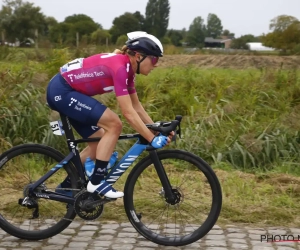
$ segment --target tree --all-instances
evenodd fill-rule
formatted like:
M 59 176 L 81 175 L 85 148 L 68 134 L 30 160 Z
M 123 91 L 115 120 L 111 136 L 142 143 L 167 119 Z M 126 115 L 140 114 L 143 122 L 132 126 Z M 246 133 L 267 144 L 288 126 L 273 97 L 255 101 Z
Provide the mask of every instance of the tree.
M 263 35 L 262 38 L 262 44 L 265 46 L 279 49 L 282 47 L 280 46 L 281 40 L 280 35 L 281 35 L 279 31 L 275 31 L 273 32 L 266 34 L 268 35 Z
M 176 46 L 181 46 L 182 44 L 183 36 L 182 31 L 178 30 L 174 30 L 172 29 L 168 31 L 167 35 L 170 39 L 172 44 Z
M 138 21 L 140 28 L 140 30 L 144 30 L 145 22 L 145 17 L 138 11 L 137 11 L 133 13 L 133 15 Z
M 207 27 L 206 25 L 207 31 L 207 36 L 209 36 L 215 38 L 220 36 L 222 32 L 223 28 L 221 21 L 217 16 L 218 15 L 213 14 L 209 14 L 208 16 L 207 23 Z
M 53 17 L 46 17 L 45 20 L 48 27 L 49 28 L 50 28 L 58 24 L 57 20 Z
M 286 49 L 291 51 L 294 50 L 295 47 L 300 45 L 300 22 L 298 21 L 296 21 L 291 24 L 283 31 L 282 36 L 282 40 L 283 40 L 286 47 Z
M 235 34 L 230 32 L 228 29 L 224 29 L 226 30 L 223 30 L 221 35 L 224 36 L 230 37 L 234 37 L 235 35 Z
M 128 40 L 127 35 L 123 35 L 119 36 L 116 42 L 116 45 L 122 47 L 126 42 Z
M 249 34 L 245 35 L 244 35 L 239 38 L 233 40 L 231 44 L 231 48 L 236 49 L 248 49 L 248 46 L 246 44 L 250 42 L 259 42 L 259 38 L 254 36 L 255 35 Z
M 89 41 L 92 33 L 103 27 L 98 23 L 94 22 L 92 18 L 86 15 L 82 14 L 74 14 L 76 15 L 69 16 L 65 18 L 64 22 L 59 23 L 55 25 L 51 26 L 49 34 L 49 39 L 53 42 L 64 44 L 66 43 L 74 45 L 76 44 L 76 34 L 78 33 L 80 40 L 81 41 L 84 37 L 84 39 Z
M 188 32 L 186 28 L 183 28 L 181 31 L 181 33 L 183 37 L 183 41 L 186 41 L 187 36 Z
M 287 27 L 284 30 L 280 29 L 276 30 L 273 32 L 267 34 L 262 37 L 262 41 L 264 45 L 270 47 L 281 50 L 284 52 L 288 51 L 292 51 L 297 47 L 299 46 L 300 42 L 300 22 L 298 21 L 294 21 Z
M 98 30 L 92 33 L 91 36 L 91 42 L 96 43 L 94 44 L 99 44 L 101 45 L 106 43 L 106 39 L 110 40 L 111 39 L 111 35 L 107 30 L 99 29 Z
M 202 46 L 204 42 L 205 37 L 206 29 L 203 18 L 199 16 L 195 18 L 189 28 L 189 30 L 187 36 L 187 42 L 188 42 L 190 46 Z
M 144 30 L 156 36 L 160 39 L 164 37 L 167 31 L 169 21 L 170 5 L 168 0 L 149 0 L 146 7 L 145 22 Z
M 47 32 L 45 16 L 39 11 L 41 11 L 40 7 L 34 7 L 33 3 L 24 2 L 21 0 L 4 0 L 4 4 L 5 4 L 0 12 L 0 24 L 1 28 L 5 31 L 7 39 L 11 42 L 15 42 L 16 40 L 23 41 L 28 38 L 34 39 L 36 30 L 38 30 L 40 34 L 44 34 Z
M 74 43 L 75 36 L 73 31 L 71 31 L 73 27 L 71 26 L 74 26 L 70 23 L 60 22 L 62 23 L 59 23 L 50 28 L 49 33 L 49 38 L 51 42 L 57 43 L 61 45 L 68 43 Z
M 0 25 L 1 39 L 5 39 L 6 40 L 11 38 L 5 38 L 1 36 L 8 32 L 10 31 L 8 30 L 7 29 L 7 24 L 11 22 L 12 16 L 12 9 L 7 6 L 3 6 L 0 12 Z M 14 40 L 12 41 L 15 41 L 15 37 Z
M 102 29 L 102 28 L 101 24 L 96 23 L 92 18 L 86 15 L 82 14 L 74 14 L 76 15 L 69 16 L 65 18 L 64 22 L 74 24 L 83 22 L 88 23 L 91 27 L 87 27 L 87 28 L 92 29 L 91 26 L 94 29 L 98 29 L 98 28 Z
M 271 32 L 263 36 L 262 37 L 262 43 L 266 46 L 281 50 L 285 53 L 287 51 L 293 51 L 299 46 L 300 42 L 300 23 L 297 18 L 292 16 L 282 15 L 276 17 L 271 20 L 270 25 L 270 29 L 274 32 Z
M 70 24 L 72 28 L 71 28 L 69 33 L 74 39 L 74 41 L 75 43 L 76 33 L 78 33 L 80 37 L 87 36 L 89 37 L 93 32 L 102 27 L 101 25 L 95 22 L 94 22 L 92 18 L 86 15 L 82 14 L 76 15 L 77 14 L 70 16 L 66 17 L 64 22 Z
M 46 17 L 45 20 L 46 26 L 44 34 L 45 36 L 49 37 L 49 35 L 50 29 L 58 24 L 58 21 L 53 17 Z
M 119 36 L 124 35 L 125 35 L 130 32 L 134 31 L 141 30 L 141 25 L 140 20 L 136 19 L 137 16 L 138 15 L 127 12 L 126 13 L 120 16 L 115 18 L 113 21 L 113 25 L 111 29 L 110 30 L 111 38 L 113 43 L 117 43 L 116 42 Z
M 275 31 L 283 31 L 293 23 L 298 21 L 298 19 L 292 16 L 285 15 L 281 15 L 272 19 L 269 26 L 270 30 Z

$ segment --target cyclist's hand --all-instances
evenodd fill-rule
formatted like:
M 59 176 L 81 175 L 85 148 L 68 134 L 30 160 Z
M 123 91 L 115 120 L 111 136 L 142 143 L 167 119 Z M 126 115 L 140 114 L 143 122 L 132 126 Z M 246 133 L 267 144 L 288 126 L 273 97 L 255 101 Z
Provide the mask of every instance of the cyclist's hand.
M 159 148 L 161 148 L 167 145 L 170 141 L 169 137 L 164 136 L 162 135 L 158 135 L 160 136 L 155 136 L 151 142 L 151 144 L 150 142 L 151 146 L 158 149 Z
M 172 130 L 168 136 L 168 137 L 170 140 L 171 143 L 173 137 L 175 134 L 174 130 L 173 132 Z
M 172 130 L 168 136 L 169 140 L 168 139 L 167 145 L 169 145 L 171 143 L 172 139 L 175 134 L 174 130 L 173 132 Z M 157 132 L 156 136 L 161 136 L 163 135 L 159 132 Z

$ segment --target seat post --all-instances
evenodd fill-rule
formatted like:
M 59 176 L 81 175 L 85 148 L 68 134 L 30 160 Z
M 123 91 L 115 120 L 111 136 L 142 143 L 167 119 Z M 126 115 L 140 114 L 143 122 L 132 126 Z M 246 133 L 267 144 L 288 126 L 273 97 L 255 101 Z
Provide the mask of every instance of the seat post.
M 80 153 L 78 148 L 77 145 L 78 142 L 75 139 L 74 132 L 73 134 L 72 126 L 70 122 L 68 117 L 60 113 L 59 113 L 61 120 L 64 132 L 67 140 L 67 144 L 70 151 L 71 152 L 73 152 L 74 156 L 72 159 L 72 161 L 76 167 L 80 168 L 82 170 L 83 168 L 82 163 L 80 157 Z M 81 181 L 85 179 L 84 174 L 82 171 L 79 171 L 79 174 L 81 178 Z
M 59 113 L 61 118 L 63 129 L 65 133 L 66 138 L 69 142 L 71 139 L 71 141 L 75 140 L 75 138 L 72 128 L 71 124 L 68 117 L 60 113 Z

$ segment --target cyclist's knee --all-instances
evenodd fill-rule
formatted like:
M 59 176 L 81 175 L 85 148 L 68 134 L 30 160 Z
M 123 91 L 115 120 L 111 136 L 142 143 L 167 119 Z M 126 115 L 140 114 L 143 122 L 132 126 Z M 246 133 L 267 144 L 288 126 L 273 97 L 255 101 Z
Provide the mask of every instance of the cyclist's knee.
M 116 133 L 121 134 L 122 129 L 123 125 L 120 119 L 119 119 L 115 122 L 114 126 L 116 127 L 114 129 Z
M 122 130 L 122 125 L 123 127 L 121 120 L 120 121 L 119 117 L 118 117 L 112 121 L 111 126 L 112 131 L 116 134 L 120 134 Z
M 122 122 L 118 116 L 116 115 L 111 115 L 109 120 L 106 120 L 105 124 L 106 129 L 104 129 L 108 132 L 111 132 L 115 134 L 120 134 L 122 130 Z M 98 125 L 99 126 L 101 127 L 101 123 L 103 127 L 103 122 L 102 124 L 99 120 Z

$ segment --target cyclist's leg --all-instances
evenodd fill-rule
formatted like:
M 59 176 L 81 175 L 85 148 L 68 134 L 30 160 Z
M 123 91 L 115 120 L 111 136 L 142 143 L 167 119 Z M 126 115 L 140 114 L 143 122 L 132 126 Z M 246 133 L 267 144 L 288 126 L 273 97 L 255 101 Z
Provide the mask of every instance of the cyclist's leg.
M 96 153 L 98 142 L 90 142 L 87 147 L 86 147 L 80 152 L 80 156 L 82 164 L 84 165 L 85 162 L 87 157 L 89 157 L 93 160 L 97 159 L 96 158 Z M 59 184 L 56 188 L 56 192 L 69 196 L 72 196 L 72 191 L 67 188 L 71 188 L 71 182 L 69 177 L 67 176 L 63 181 L 63 182 Z M 89 138 L 99 137 L 101 138 L 104 134 L 104 129 L 100 128 L 100 129 L 93 134 L 94 135 L 89 136 Z M 73 125 L 75 122 L 70 119 L 70 123 Z
M 95 171 L 94 171 L 91 182 L 89 182 L 90 188 L 87 189 L 90 192 L 98 191 L 97 192 L 111 198 L 118 198 L 123 196 L 123 192 L 117 192 L 109 185 L 105 183 L 99 183 L 104 179 L 107 165 L 114 148 L 116 144 L 122 129 L 122 124 L 118 116 L 104 105 L 99 102 L 95 99 L 73 90 L 64 80 L 60 75 L 56 75 L 52 80 L 48 89 L 47 96 L 47 100 L 51 108 L 68 116 L 72 125 L 75 129 L 84 139 L 94 135 L 99 129 L 101 127 L 106 131 L 97 146 L 96 161 Z
M 97 159 L 96 158 L 96 152 L 98 144 L 98 142 L 89 142 L 87 147 L 83 149 L 80 153 L 80 157 L 83 165 L 87 157 L 89 157 L 93 160 Z M 90 136 L 88 137 L 91 138 L 95 138 L 99 137 L 102 138 L 105 132 L 103 128 L 100 128 L 100 129 Z
M 88 183 L 87 190 L 90 192 L 96 192 L 110 198 L 119 198 L 123 196 L 123 192 L 119 192 L 113 189 L 110 184 L 104 181 L 106 172 L 106 167 L 108 164 L 110 158 L 115 147 L 122 130 L 122 124 L 117 114 L 116 114 L 108 108 L 104 112 L 98 122 L 98 127 L 104 128 L 105 132 L 102 138 L 97 147 L 96 158 L 96 162 L 95 169 L 90 182 Z
M 92 193 L 96 192 L 109 198 L 119 198 L 124 196 L 123 192 L 119 192 L 112 188 L 111 185 L 104 180 L 106 175 L 107 170 L 107 166 L 113 151 L 115 147 L 122 130 L 122 124 L 118 116 L 112 111 L 107 107 L 99 119 L 99 122 L 97 123 L 97 127 L 100 127 L 105 130 L 100 141 L 97 146 L 96 155 L 96 159 L 95 168 L 87 187 L 87 191 Z M 95 126 L 82 126 L 82 124 L 70 119 L 73 126 L 83 138 L 88 137 L 98 137 L 98 133 L 93 133 Z M 91 120 L 95 120 L 96 116 L 91 111 L 90 118 Z
M 58 112 L 68 116 L 69 120 L 73 127 L 83 138 L 94 137 L 102 137 L 104 133 L 103 129 L 97 127 L 97 122 L 101 114 L 92 114 L 96 115 L 95 122 L 88 125 L 88 120 L 89 112 L 92 111 L 92 107 L 97 108 L 92 106 L 99 106 L 105 110 L 105 106 L 98 102 L 94 99 L 90 97 L 81 94 L 73 90 L 58 73 L 57 75 L 52 78 L 47 88 L 47 101 L 50 108 Z M 83 164 L 88 156 L 95 160 L 98 142 L 88 143 L 88 146 L 80 153 L 81 161 Z M 67 195 L 73 193 L 66 188 L 70 188 L 70 181 L 67 177 L 57 188 L 57 192 L 63 193 Z M 82 105 L 87 103 L 91 105 L 86 106 Z M 90 99 L 86 103 L 86 98 Z
M 70 121 L 75 129 L 78 131 L 80 131 L 84 129 L 85 134 L 87 135 L 91 134 L 91 135 L 86 137 L 91 138 L 101 138 L 104 136 L 105 132 L 106 131 L 102 128 L 101 128 L 95 132 L 94 133 L 95 127 L 93 126 L 91 131 L 91 128 L 88 126 L 84 126 L 80 123 L 77 122 L 73 120 L 70 120 Z M 89 157 L 93 160 L 97 159 L 96 158 L 96 154 L 98 143 L 99 142 L 89 142 L 87 147 L 83 149 L 80 153 L 80 157 L 83 165 L 85 162 L 87 157 Z M 115 164 L 116 160 L 115 155 L 114 157 L 110 157 L 109 161 L 110 165 L 111 166 L 113 166 Z

